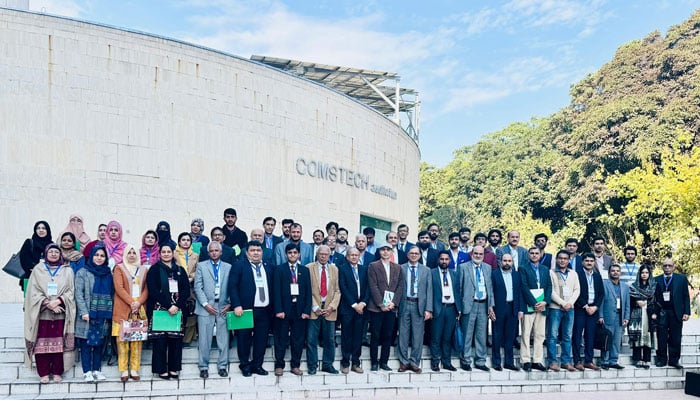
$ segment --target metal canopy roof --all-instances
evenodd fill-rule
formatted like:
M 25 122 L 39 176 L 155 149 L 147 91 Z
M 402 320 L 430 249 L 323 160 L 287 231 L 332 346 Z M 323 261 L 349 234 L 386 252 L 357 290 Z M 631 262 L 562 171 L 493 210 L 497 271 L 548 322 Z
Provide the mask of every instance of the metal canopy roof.
M 252 55 L 251 60 L 259 62 L 323 84 L 354 98 L 370 106 L 385 115 L 394 115 L 398 82 L 400 78 L 396 73 L 314 63 L 256 55 Z M 418 94 L 415 90 L 407 88 L 398 88 L 398 92 L 400 99 L 398 103 L 399 112 L 408 112 L 416 106 L 417 101 L 407 101 L 406 97 L 414 97 Z M 391 86 L 381 85 L 385 80 L 394 80 L 397 84 Z M 377 91 L 381 93 L 395 105 L 390 104 Z

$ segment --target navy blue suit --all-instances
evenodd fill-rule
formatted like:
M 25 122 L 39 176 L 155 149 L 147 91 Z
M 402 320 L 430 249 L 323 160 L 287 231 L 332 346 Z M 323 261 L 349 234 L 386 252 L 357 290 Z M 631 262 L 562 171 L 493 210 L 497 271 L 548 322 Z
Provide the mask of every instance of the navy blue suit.
M 274 318 L 273 328 L 274 334 L 274 346 L 275 368 L 284 368 L 285 363 L 284 359 L 287 347 L 291 344 L 291 359 L 290 364 L 292 368 L 299 368 L 307 331 L 308 320 L 300 318 L 302 314 L 310 315 L 311 311 L 312 296 L 309 269 L 297 262 L 296 273 L 296 281 L 298 285 L 299 295 L 291 296 L 292 274 L 288 262 L 273 268 L 273 280 L 274 290 L 272 296 L 273 314 L 285 313 L 285 318 Z
M 438 363 L 442 362 L 443 367 L 451 366 L 452 338 L 457 322 L 456 317 L 462 310 L 462 298 L 459 275 L 457 271 L 448 268 L 447 272 L 452 283 L 453 297 L 454 304 L 444 304 L 443 293 L 443 288 L 444 282 L 443 271 L 439 268 L 435 268 L 431 271 L 433 294 L 433 317 L 431 321 L 430 330 L 431 367 L 438 367 Z
M 656 300 L 661 308 L 660 312 L 663 316 L 658 316 L 659 324 L 657 328 L 658 342 L 657 355 L 656 362 L 672 365 L 676 365 L 679 363 L 681 354 L 681 345 L 683 322 L 683 315 L 691 315 L 690 305 L 689 286 L 687 278 L 683 274 L 673 273 L 667 288 L 665 276 L 663 274 L 654 278 L 656 281 Z M 670 302 L 664 302 L 663 293 L 668 290 L 670 294 Z
M 262 368 L 268 334 L 271 321 L 271 314 L 273 301 L 269 296 L 276 291 L 273 282 L 273 270 L 268 264 L 262 263 L 266 276 L 268 291 L 267 296 L 270 304 L 266 307 L 254 307 L 257 290 L 255 282 L 255 277 L 251 263 L 245 256 L 233 266 L 229 275 L 228 291 L 230 298 L 231 308 L 241 307 L 245 310 L 253 310 L 254 329 L 237 330 L 238 342 L 238 353 L 241 371 L 250 373 Z M 251 341 L 253 348 L 253 359 L 250 358 Z
M 421 259 L 420 263 L 432 269 L 438 268 L 438 251 L 431 247 L 427 249 L 427 254 L 423 258 L 423 250 L 421 250 Z
M 574 323 L 572 341 L 573 362 L 577 364 L 581 362 L 585 363 L 589 363 L 593 362 L 595 333 L 605 292 L 601 275 L 594 267 L 593 274 L 590 278 L 594 291 L 594 297 L 593 301 L 589 301 L 589 289 L 588 276 L 581 263 L 577 265 L 577 272 L 580 288 L 580 294 L 574 305 Z M 586 309 L 589 305 L 598 308 L 595 312 L 589 315 Z M 584 344 L 584 359 L 582 360 L 580 354 L 580 350 L 582 341 Z M 581 256 L 575 256 L 580 260 Z
M 362 256 L 360 261 L 362 262 L 360 263 L 366 267 L 369 267 L 369 264 L 375 261 L 375 256 L 374 254 L 369 252 L 370 251 L 365 251 Z
M 341 367 L 349 367 L 351 361 L 353 366 L 360 366 L 361 346 L 364 332 L 363 329 L 368 313 L 366 307 L 362 314 L 358 314 L 351 305 L 363 302 L 369 304 L 370 295 L 368 283 L 367 265 L 358 265 L 357 268 L 360 288 L 358 296 L 357 282 L 352 268 L 348 262 L 338 266 L 339 282 L 339 287 L 341 294 L 341 299 L 338 310 L 339 316 L 341 323 L 341 350 L 342 356 L 341 363 Z
M 518 323 L 518 312 L 524 312 L 524 302 L 522 298 L 520 273 L 512 269 L 510 273 L 512 278 L 512 302 L 507 302 L 507 292 L 503 272 L 500 268 L 493 270 L 492 276 L 492 280 L 494 300 L 494 311 L 497 319 L 492 323 L 493 331 L 492 366 L 501 365 L 501 348 L 503 348 L 504 356 L 504 364 L 514 366 L 513 345 L 515 339 Z
M 451 249 L 450 250 L 450 263 L 448 268 L 451 270 L 455 270 L 457 266 L 458 266 L 463 263 L 470 262 L 471 258 L 469 254 L 465 252 L 459 251 L 457 255 L 457 260 L 455 264 L 455 260 L 453 257 Z

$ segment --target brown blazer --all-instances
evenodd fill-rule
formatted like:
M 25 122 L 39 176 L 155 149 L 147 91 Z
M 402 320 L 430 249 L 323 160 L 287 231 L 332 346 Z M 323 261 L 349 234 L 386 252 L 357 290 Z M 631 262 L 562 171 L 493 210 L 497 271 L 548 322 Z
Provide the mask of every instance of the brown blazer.
M 394 297 L 393 302 L 395 306 L 393 310 L 394 314 L 398 312 L 399 307 L 405 285 L 402 272 L 401 265 L 390 262 L 390 282 L 387 278 L 385 270 L 381 260 L 369 263 L 368 274 L 368 284 L 370 291 L 370 301 L 368 305 L 368 310 L 372 312 L 382 312 L 381 307 L 383 300 L 385 291 L 390 291 L 394 292 Z
M 337 310 L 340 302 L 341 294 L 339 288 L 338 270 L 335 264 L 330 263 L 326 264 L 329 281 L 328 292 L 326 298 L 326 308 L 332 307 L 335 310 L 324 318 L 329 321 L 336 321 L 337 317 Z M 320 281 L 319 266 L 317 262 L 313 262 L 306 265 L 309 270 L 310 275 L 312 298 L 312 310 L 317 306 L 321 308 Z M 310 317 L 312 319 L 316 319 L 319 317 L 313 312 L 311 312 Z
M 115 292 L 113 304 L 113 321 L 117 322 L 129 319 L 131 311 L 131 303 L 133 300 L 131 296 L 131 279 L 123 270 L 123 266 L 119 265 L 113 269 L 113 279 Z M 144 308 L 148 295 L 148 290 L 146 284 L 145 273 L 146 269 L 142 266 L 139 272 L 141 290 L 141 294 L 138 300 Z M 145 308 L 143 313 L 145 316 Z

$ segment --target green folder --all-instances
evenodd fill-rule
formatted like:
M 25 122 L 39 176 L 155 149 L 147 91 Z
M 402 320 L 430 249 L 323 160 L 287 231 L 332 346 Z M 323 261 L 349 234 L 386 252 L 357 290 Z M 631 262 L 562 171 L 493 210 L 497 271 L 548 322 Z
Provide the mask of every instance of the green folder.
M 192 244 L 191 246 L 193 251 L 194 252 L 201 255 L 202 242 L 197 242 Z
M 237 317 L 233 311 L 228 312 L 226 316 L 227 328 L 229 330 L 250 329 L 254 327 L 253 310 L 244 310 L 242 316 Z
M 171 315 L 167 310 L 154 310 L 153 313 L 152 331 L 171 332 L 176 332 L 181 330 L 182 320 L 182 312 L 178 311 L 175 315 Z
M 544 301 L 544 290 L 540 288 L 536 289 L 530 289 L 531 294 L 532 294 L 536 301 L 536 302 L 540 302 Z M 535 311 L 534 307 L 533 307 L 529 305 L 527 307 L 527 311 L 531 313 Z

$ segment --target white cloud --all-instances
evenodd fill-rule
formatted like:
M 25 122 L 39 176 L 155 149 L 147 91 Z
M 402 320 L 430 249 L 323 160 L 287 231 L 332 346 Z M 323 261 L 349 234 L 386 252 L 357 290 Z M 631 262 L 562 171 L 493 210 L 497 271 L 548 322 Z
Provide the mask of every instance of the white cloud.
M 71 0 L 29 0 L 29 9 L 33 11 L 75 18 L 80 17 L 84 10 L 78 3 L 77 1 Z

